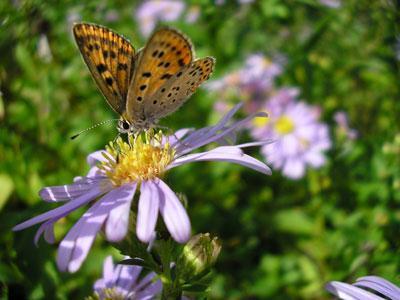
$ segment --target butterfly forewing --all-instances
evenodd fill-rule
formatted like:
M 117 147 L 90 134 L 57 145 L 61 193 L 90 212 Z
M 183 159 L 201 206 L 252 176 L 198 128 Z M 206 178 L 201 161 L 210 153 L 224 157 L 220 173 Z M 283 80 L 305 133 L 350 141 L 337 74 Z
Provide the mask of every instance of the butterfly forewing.
M 169 28 L 162 28 L 154 33 L 143 50 L 139 57 L 132 81 L 131 81 L 127 99 L 127 114 L 131 122 L 140 119 L 145 119 L 144 110 L 147 110 L 151 96 L 158 92 L 163 85 L 176 74 L 191 64 L 193 57 L 193 53 L 192 46 L 188 38 L 176 30 Z
M 85 23 L 79 23 L 74 25 L 73 30 L 74 36 L 81 53 L 99 88 L 112 108 L 122 116 L 126 108 L 126 99 L 130 82 L 132 77 L 135 51 L 130 42 L 120 35 L 104 27 L 98 25 Z
M 208 79 L 213 70 L 215 59 L 211 57 L 206 57 L 195 61 L 177 73 L 162 86 L 151 98 L 149 102 L 145 107 L 145 111 L 144 112 L 147 117 L 151 119 L 156 120 L 172 113 L 185 103 L 186 101 L 204 81 Z

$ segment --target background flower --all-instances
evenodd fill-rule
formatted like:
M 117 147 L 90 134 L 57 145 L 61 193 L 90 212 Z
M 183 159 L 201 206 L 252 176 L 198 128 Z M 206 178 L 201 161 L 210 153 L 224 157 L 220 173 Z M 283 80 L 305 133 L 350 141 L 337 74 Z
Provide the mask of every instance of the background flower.
M 327 150 L 331 147 L 331 143 L 327 125 L 319 122 L 319 108 L 310 106 L 303 102 L 295 100 L 296 90 L 291 89 L 281 90 L 265 104 L 264 110 L 269 113 L 269 118 L 265 121 L 255 121 L 254 126 L 251 132 L 254 138 L 259 139 L 273 139 L 275 142 L 267 147 L 262 147 L 261 151 L 273 168 L 282 170 L 282 174 L 292 179 L 297 179 L 303 177 L 307 166 L 318 168 L 324 165 L 326 160 L 323 152 Z
M 103 277 L 95 282 L 94 286 L 94 290 L 100 300 L 113 299 L 139 299 L 144 300 L 149 299 L 153 299 L 156 295 L 161 293 L 162 285 L 161 280 L 155 280 L 156 273 L 149 273 L 144 277 L 139 279 L 143 268 L 139 266 L 131 265 L 114 265 L 111 255 L 104 260 L 103 267 Z
M 149 36 L 156 26 L 159 21 L 169 21 L 169 22 L 177 20 L 181 15 L 185 8 L 185 2 L 178 0 L 150 0 L 146 1 L 143 1 L 141 5 L 137 9 L 135 13 L 136 19 L 138 20 L 141 32 L 142 32 L 143 36 Z

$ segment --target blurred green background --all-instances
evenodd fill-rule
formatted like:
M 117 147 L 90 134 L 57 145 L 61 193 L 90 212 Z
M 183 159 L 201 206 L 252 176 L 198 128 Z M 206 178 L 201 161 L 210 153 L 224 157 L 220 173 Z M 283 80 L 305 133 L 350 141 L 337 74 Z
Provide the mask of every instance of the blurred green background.
M 188 1 L 180 17 L 172 22 L 163 22 L 179 28 L 192 39 L 198 56 L 212 55 L 218 59 L 213 80 L 241 66 L 249 54 L 262 53 L 271 59 L 278 54 L 286 57 L 283 73 L 278 78 L 277 86 L 297 86 L 304 101 L 322 108 L 322 120 L 330 126 L 333 147 L 329 152 L 327 165 L 318 170 L 309 170 L 304 178 L 296 181 L 285 178 L 276 170 L 270 178 L 239 166 L 221 163 L 191 164 L 168 174 L 167 182 L 175 191 L 185 193 L 189 202 L 188 212 L 195 232 L 210 232 L 219 236 L 223 244 L 210 294 L 211 299 L 331 299 L 322 287 L 329 280 L 351 281 L 359 276 L 375 274 L 399 284 L 400 255 L 399 246 L 400 216 L 400 101 L 399 79 L 400 40 L 396 36 L 400 19 L 398 2 L 387 0 L 342 1 L 336 8 L 314 0 L 268 0 L 245 3 L 226 1 L 221 6 L 206 0 Z M 116 117 L 97 89 L 72 38 L 71 28 L 74 21 L 84 20 L 104 25 L 128 37 L 138 50 L 145 42 L 135 14 L 141 1 L 7 1 L 0 1 L 0 288 L 1 299 L 82 299 L 91 293 L 93 282 L 100 276 L 104 257 L 116 251 L 99 237 L 82 268 L 75 274 L 60 273 L 55 266 L 56 246 L 40 241 L 38 249 L 33 243 L 35 228 L 16 233 L 11 232 L 13 225 L 56 206 L 39 200 L 38 191 L 43 186 L 70 183 L 74 177 L 87 172 L 86 155 L 101 148 L 117 134 L 114 125 L 102 126 L 72 141 L 68 137 L 96 123 Z M 217 97 L 203 89 L 196 93 L 184 107 L 161 123 L 175 129 L 208 125 L 216 120 L 217 114 L 213 108 Z M 347 112 L 352 127 L 358 131 L 358 138 L 350 144 L 336 135 L 333 114 L 340 110 Z M 83 211 L 82 210 L 57 223 L 58 242 Z M 198 19 L 190 24 L 184 14 L 199 12 Z M 258 149 L 249 152 L 260 158 Z

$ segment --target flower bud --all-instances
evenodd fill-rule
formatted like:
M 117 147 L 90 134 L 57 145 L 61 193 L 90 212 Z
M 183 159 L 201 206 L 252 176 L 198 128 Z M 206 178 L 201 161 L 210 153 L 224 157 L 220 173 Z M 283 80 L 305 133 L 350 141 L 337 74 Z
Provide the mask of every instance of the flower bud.
M 211 238 L 209 232 L 204 234 L 199 234 L 192 237 L 184 247 L 180 260 L 182 264 L 183 273 L 189 277 L 198 275 L 204 271 L 212 267 L 212 266 L 216 261 L 221 249 L 221 245 L 217 237 Z

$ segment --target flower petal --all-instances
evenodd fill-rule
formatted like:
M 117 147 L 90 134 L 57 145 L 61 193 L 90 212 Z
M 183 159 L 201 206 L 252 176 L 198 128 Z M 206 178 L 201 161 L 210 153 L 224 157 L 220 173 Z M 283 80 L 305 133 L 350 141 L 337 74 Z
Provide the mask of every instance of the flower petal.
M 41 225 L 37 231 L 34 238 L 34 242 L 37 247 L 40 236 L 44 233 L 45 240 L 49 243 L 51 244 L 55 242 L 54 231 L 54 224 L 58 219 L 59 218 L 55 219 L 57 220 L 51 219 Z
M 342 299 L 347 300 L 384 300 L 384 299 L 380 297 L 362 289 L 349 284 L 335 281 L 333 281 L 328 283 L 325 287 L 326 290 Z
M 289 178 L 294 179 L 299 179 L 303 177 L 305 173 L 305 162 L 300 159 L 302 158 L 294 157 L 293 158 L 287 159 L 283 167 L 282 173 Z
M 205 152 L 190 154 L 184 156 L 176 159 L 169 165 L 168 169 L 185 164 L 186 163 L 201 161 L 223 161 L 235 163 L 242 165 L 260 172 L 264 174 L 271 175 L 271 169 L 267 165 L 260 161 L 250 156 L 243 153 L 239 147 L 235 146 L 221 146 L 209 151 Z
M 106 236 L 108 241 L 114 242 L 118 242 L 122 240 L 125 236 L 127 234 L 131 202 L 132 202 L 136 188 L 136 183 L 126 184 L 126 189 L 120 189 L 121 195 L 116 196 L 115 205 L 117 206 L 111 210 L 108 217 L 106 222 L 105 229 Z
M 138 277 L 139 277 L 141 270 L 142 272 L 142 267 L 134 265 L 119 265 L 116 267 L 120 268 L 118 274 L 114 273 L 114 276 L 117 275 L 117 277 L 115 277 L 114 286 L 119 288 L 121 289 L 127 294 L 131 291 L 135 284 Z
M 70 200 L 78 197 L 90 190 L 95 182 L 105 178 L 101 178 L 92 180 L 93 179 L 89 179 L 83 178 L 77 181 L 72 184 L 59 186 L 54 186 L 42 188 L 39 192 L 39 196 L 45 201 L 52 202 L 57 202 Z
M 177 242 L 182 243 L 186 242 L 190 238 L 191 230 L 190 220 L 184 207 L 173 191 L 160 179 L 156 184 L 160 192 L 160 212 L 163 217 L 165 224 L 171 235 Z
M 177 131 L 172 135 L 164 137 L 162 143 L 163 145 L 168 141 L 172 147 L 181 142 L 180 141 L 180 140 L 189 133 L 193 131 L 193 129 L 191 128 L 184 128 Z
M 162 289 L 162 284 L 161 280 L 158 280 L 154 282 L 151 282 L 155 275 L 155 273 L 151 273 L 141 280 L 141 281 L 135 288 L 135 295 L 137 299 L 145 300 L 149 300 L 154 299 L 155 295 L 161 293 Z
M 60 244 L 57 256 L 57 265 L 61 271 L 66 271 L 73 272 L 77 271 L 86 257 L 93 243 L 95 238 L 105 221 L 110 211 L 111 210 L 119 205 L 118 200 L 123 190 L 126 193 L 130 193 L 131 187 L 130 185 L 125 185 L 111 191 L 93 205 L 78 221 L 71 229 Z
M 92 167 L 96 166 L 98 163 L 102 162 L 106 162 L 106 158 L 102 155 L 107 151 L 103 150 L 99 150 L 97 151 L 96 151 L 87 156 L 87 163 Z
M 400 299 L 400 288 L 395 285 L 392 283 L 384 279 L 377 276 L 367 276 L 359 278 L 358 278 L 354 285 L 357 286 L 372 289 L 389 298 L 394 300 L 396 299 Z
M 91 190 L 84 194 L 79 197 L 72 200 L 62 206 L 59 207 L 44 213 L 24 222 L 17 225 L 13 228 L 13 231 L 18 231 L 53 218 L 57 218 L 60 216 L 64 216 L 65 211 L 71 212 L 76 209 L 84 205 L 99 196 L 107 192 L 111 187 L 110 182 L 104 181 L 95 184 Z
M 155 228 L 157 220 L 160 200 L 160 195 L 157 188 L 152 181 L 142 181 L 141 186 L 141 194 L 139 200 L 138 207 L 138 211 L 136 225 L 136 232 L 137 236 L 141 241 L 145 242 L 149 242 L 152 238 Z
M 229 126 L 220 128 L 219 125 L 213 127 L 203 136 L 194 136 L 196 133 L 196 131 L 188 136 L 187 138 L 182 140 L 181 143 L 184 147 L 177 147 L 176 151 L 178 156 L 181 156 L 194 150 L 207 144 L 221 140 L 226 136 L 230 135 L 239 128 L 243 127 L 243 126 L 254 118 L 257 117 L 267 116 L 267 114 L 263 112 L 256 112 L 241 120 L 236 122 Z M 217 133 L 220 129 L 221 129 L 221 132 Z M 236 106 L 232 111 L 237 107 Z
M 243 105 L 243 103 L 240 103 L 235 106 L 228 112 L 226 114 L 216 125 L 202 128 L 197 130 L 195 130 L 188 135 L 182 142 L 181 140 L 182 147 L 183 149 L 189 146 L 193 143 L 202 139 L 206 139 L 216 134 L 217 131 L 220 130 L 225 127 L 226 124 L 233 116 Z M 177 151 L 179 154 L 180 150 L 178 147 Z M 186 153 L 190 152 L 191 151 L 187 151 Z
M 103 278 L 108 284 L 113 279 L 114 267 L 112 256 L 110 254 L 105 260 L 103 264 Z

